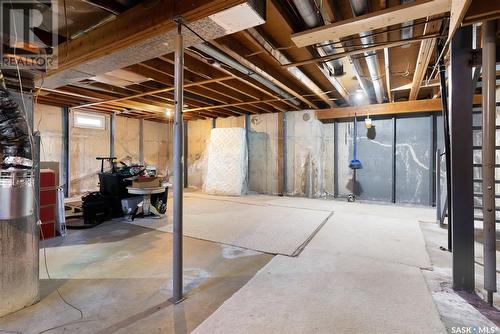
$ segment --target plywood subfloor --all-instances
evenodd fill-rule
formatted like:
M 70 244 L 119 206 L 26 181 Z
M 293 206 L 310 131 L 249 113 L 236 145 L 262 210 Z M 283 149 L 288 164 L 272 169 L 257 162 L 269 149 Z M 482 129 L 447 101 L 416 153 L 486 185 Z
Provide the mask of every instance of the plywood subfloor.
M 231 333 L 430 333 L 445 333 L 444 329 L 422 273 L 430 264 L 417 219 L 428 219 L 433 211 L 425 209 L 403 208 L 394 206 L 320 201 L 312 202 L 303 199 L 296 201 L 295 205 L 332 206 L 335 213 L 297 258 L 277 256 L 262 269 L 242 288 L 196 329 L 195 333 Z M 284 199 L 282 205 L 290 204 L 290 199 Z

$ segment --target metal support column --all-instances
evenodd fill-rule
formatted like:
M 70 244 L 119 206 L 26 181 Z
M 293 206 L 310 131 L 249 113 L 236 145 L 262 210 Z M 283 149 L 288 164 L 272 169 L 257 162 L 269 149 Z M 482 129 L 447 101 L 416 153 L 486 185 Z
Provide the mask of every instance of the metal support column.
M 140 119 L 139 120 L 139 160 L 142 165 L 146 164 L 145 163 L 144 152 L 144 119 L 142 118 Z M 167 142 L 168 144 L 168 139 Z
M 392 174 L 391 181 L 392 179 L 391 195 L 391 199 L 392 203 L 396 203 L 396 160 L 397 148 L 396 144 L 397 140 L 396 135 L 397 123 L 396 116 L 393 116 L 392 121 L 393 121 L 393 125 L 392 152 Z
M 488 304 L 493 305 L 493 293 L 497 291 L 496 284 L 496 234 L 495 211 L 495 173 L 496 153 L 495 149 L 496 137 L 496 30 L 496 21 L 492 20 L 483 23 L 482 42 L 483 47 L 482 52 L 482 97 L 483 101 L 482 120 L 482 127 L 483 131 L 482 140 L 482 159 L 483 223 L 484 249 L 484 286 L 487 293 Z
M 109 151 L 110 157 L 115 157 L 115 141 L 116 121 L 116 113 L 112 113 L 110 119 L 110 135 L 109 144 L 110 146 Z
M 182 24 L 179 20 L 177 23 L 177 33 L 175 41 L 175 55 L 174 84 L 175 88 L 174 95 L 175 102 L 174 125 L 173 148 L 173 297 L 172 302 L 177 303 L 183 299 L 183 224 L 183 129 L 183 81 L 184 51 L 182 31 Z
M 440 183 L 441 177 L 440 179 L 441 159 L 441 152 L 439 148 L 436 150 L 435 159 L 435 193 L 436 215 L 436 220 L 439 225 L 441 225 L 441 188 Z
M 448 99 L 446 87 L 445 66 L 443 57 L 441 57 L 439 61 L 440 87 L 442 106 L 443 123 L 444 127 L 443 131 L 444 141 L 444 145 L 446 176 L 446 191 L 447 201 L 448 223 L 448 250 L 452 252 L 452 223 L 453 225 L 451 202 L 452 204 L 451 177 L 451 166 L 450 131 L 449 127 L 450 127 L 448 103 Z M 441 52 L 443 47 L 439 42 L 437 46 L 438 57 Z
M 183 126 L 183 163 L 184 171 L 183 169 L 184 175 L 183 173 L 184 179 L 183 177 L 184 183 L 184 188 L 188 188 L 188 123 L 184 121 Z
M 338 121 L 336 118 L 334 121 L 334 198 L 337 198 L 339 195 L 338 174 L 339 157 L 338 154 Z
M 61 164 L 60 168 L 61 172 L 61 177 L 63 188 L 64 196 L 68 197 L 70 193 L 70 109 L 66 107 L 61 108 L 62 124 L 62 137 L 61 160 Z
M 289 194 L 288 193 L 288 187 L 287 182 L 288 176 L 288 165 L 287 144 L 287 112 L 283 112 L 282 115 L 282 125 L 283 129 L 282 133 L 283 139 L 282 143 L 283 147 L 282 149 L 283 159 L 283 195 Z
M 246 175 L 246 180 L 248 189 L 250 189 L 250 138 L 250 128 L 251 130 L 250 121 L 250 115 L 245 113 L 244 118 L 245 132 L 246 136 L 247 154 L 248 159 Z M 214 117 L 213 122 L 213 128 L 216 128 L 216 120 Z
M 450 97 L 451 173 L 452 229 L 453 257 L 453 289 L 474 292 L 474 225 L 473 202 L 473 176 L 472 127 L 472 114 L 473 94 L 470 88 L 472 84 L 471 54 L 472 48 L 472 28 L 469 26 L 458 29 L 451 41 L 451 66 L 449 84 Z
M 435 181 L 436 179 L 435 160 L 431 158 L 429 162 L 430 167 L 429 180 L 429 206 L 435 206 L 436 202 L 435 195 L 435 188 L 436 186 Z M 429 115 L 430 125 L 430 136 L 431 140 L 430 145 L 430 152 L 432 152 L 431 157 L 433 156 L 437 149 L 436 138 L 435 123 L 436 125 L 435 115 Z

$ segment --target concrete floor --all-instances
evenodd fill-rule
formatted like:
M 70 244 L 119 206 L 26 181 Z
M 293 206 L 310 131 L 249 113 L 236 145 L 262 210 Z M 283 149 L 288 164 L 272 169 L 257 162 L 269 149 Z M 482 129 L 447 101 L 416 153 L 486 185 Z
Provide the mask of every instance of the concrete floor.
M 225 245 L 188 238 L 184 239 L 185 279 L 187 298 L 183 303 L 174 307 L 168 300 L 171 296 L 171 271 L 172 245 L 171 234 L 163 233 L 124 223 L 110 222 L 88 230 L 70 231 L 65 239 L 58 238 L 46 243 L 49 272 L 53 279 L 48 281 L 43 264 L 43 252 L 41 252 L 41 290 L 40 303 L 0 319 L 0 333 L 39 333 L 51 327 L 65 325 L 48 333 L 187 333 L 191 331 L 214 311 L 228 298 L 245 284 L 272 256 Z M 80 319 L 79 313 L 62 302 L 55 290 L 57 286 L 66 300 L 83 310 L 84 319 Z
M 451 263 L 448 253 L 436 250 L 446 239 L 446 233 L 433 224 L 434 216 L 434 209 L 364 203 L 253 195 L 240 198 L 226 198 L 228 207 L 236 203 L 265 206 L 271 215 L 274 208 L 295 208 L 334 213 L 304 247 L 298 256 L 271 255 L 219 243 L 185 237 L 185 270 L 187 299 L 177 306 L 167 302 L 171 295 L 171 234 L 120 222 L 110 222 L 89 230 L 71 231 L 65 239 L 60 238 L 46 242 L 49 269 L 52 279 L 48 281 L 41 252 L 41 299 L 40 303 L 0 319 L 0 333 L 39 333 L 53 327 L 61 326 L 47 333 L 185 333 L 193 331 L 203 333 L 443 333 L 457 325 L 492 325 L 492 321 L 451 290 L 444 289 L 449 282 L 447 274 Z M 68 301 L 82 309 L 83 320 L 77 311 L 64 304 L 55 291 L 56 286 Z M 489 315 L 495 316 L 499 311 L 489 309 Z M 251 224 L 246 232 L 252 234 Z M 228 215 L 219 219 L 233 219 Z
M 445 333 L 444 327 L 422 274 L 430 265 L 423 237 L 419 227 L 418 217 L 427 218 L 432 216 L 433 210 L 381 205 L 296 199 L 295 205 L 333 208 L 334 214 L 297 258 L 277 255 L 246 285 L 196 329 L 194 333 L 227 333 L 230 328 L 233 333 Z M 274 201 L 290 205 L 291 199 L 283 198 Z
M 439 247 L 447 247 L 447 230 L 441 228 L 433 222 L 421 222 L 421 226 L 425 239 L 427 248 L 432 264 L 432 270 L 423 272 L 428 283 L 439 312 L 448 332 L 452 332 L 454 328 L 461 327 L 471 327 L 496 328 L 495 332 L 499 332 L 498 326 L 500 326 L 500 313 L 497 308 L 500 306 L 500 297 L 498 293 L 494 294 L 494 303 L 495 307 L 491 307 L 485 302 L 486 298 L 486 294 L 483 288 L 483 245 L 476 241 L 475 246 L 475 275 L 476 295 L 460 294 L 455 293 L 452 288 L 452 253 L 443 250 Z M 497 268 L 500 268 L 500 255 L 497 251 Z M 497 282 L 500 282 L 500 273 L 497 269 Z M 482 237 L 475 239 L 482 240 Z

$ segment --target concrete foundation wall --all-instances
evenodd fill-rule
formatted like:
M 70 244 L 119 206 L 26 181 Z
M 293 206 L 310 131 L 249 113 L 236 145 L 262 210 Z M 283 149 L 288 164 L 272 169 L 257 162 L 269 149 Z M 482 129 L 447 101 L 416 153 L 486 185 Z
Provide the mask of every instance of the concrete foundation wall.
M 286 118 L 287 176 L 287 185 L 286 194 L 294 196 L 319 197 L 324 195 L 324 179 L 325 129 L 323 124 L 317 120 L 314 111 L 299 111 L 295 112 L 287 112 Z
M 34 117 L 34 130 L 40 132 L 40 161 L 46 161 L 57 162 L 60 164 L 62 157 L 62 153 L 63 135 L 62 131 L 63 127 L 62 120 L 62 108 L 58 107 L 38 104 L 35 108 Z M 60 179 L 58 184 L 63 184 L 64 180 Z M 63 174 L 59 172 L 60 178 Z
M 90 191 L 97 190 L 97 173 L 100 169 L 100 162 L 94 159 L 98 156 L 109 156 L 110 117 L 106 116 L 106 130 L 99 130 L 73 127 L 72 115 L 70 117 L 71 145 L 70 149 L 71 179 L 71 195 L 76 195 Z M 41 137 L 41 160 L 61 162 L 62 154 L 62 108 L 39 104 L 35 109 L 34 120 L 34 129 L 40 131 Z M 159 172 L 164 175 L 172 160 L 171 140 L 172 132 L 172 124 L 144 121 L 144 151 L 146 163 L 156 165 Z M 139 120 L 131 118 L 116 116 L 115 154 L 119 160 L 130 157 L 134 163 L 139 161 Z M 61 185 L 64 180 L 60 180 Z
M 62 144 L 62 109 L 58 107 L 43 105 L 38 105 L 35 109 L 34 119 L 35 131 L 40 131 L 41 135 L 41 161 L 60 161 Z
M 354 192 L 360 199 L 386 202 L 390 202 L 395 198 L 396 202 L 426 205 L 433 204 L 433 191 L 434 146 L 440 145 L 442 132 L 433 133 L 438 123 L 438 117 L 424 114 L 412 117 L 384 118 L 372 118 L 372 129 L 367 129 L 364 125 L 364 117 L 358 118 L 358 159 L 362 161 L 363 168 L 356 172 L 356 183 L 353 183 L 353 172 L 349 167 L 349 162 L 353 159 L 354 129 L 352 120 L 342 120 L 330 123 L 323 123 L 317 120 L 314 111 L 306 111 L 286 112 L 284 122 L 286 137 L 285 144 L 279 137 L 282 124 L 281 114 L 251 115 L 248 134 L 249 156 L 249 191 L 266 194 L 279 194 L 279 182 L 285 173 L 286 177 L 284 193 L 291 196 L 322 197 L 345 197 Z M 190 186 L 202 188 L 205 164 L 205 152 L 213 120 L 188 121 L 188 177 Z M 216 127 L 245 127 L 244 116 L 216 119 Z M 286 151 L 284 155 L 286 171 L 279 170 L 279 153 L 284 150 L 286 145 Z
M 219 128 L 228 128 L 237 127 L 244 128 L 245 126 L 245 117 L 243 116 L 238 116 L 240 117 L 236 117 L 218 118 L 216 121 L 216 127 Z
M 200 120 L 187 122 L 188 132 L 188 153 L 187 157 L 188 171 L 188 185 L 200 189 L 203 187 L 206 170 L 207 159 L 206 150 L 207 149 L 210 136 L 210 132 L 212 128 L 212 120 L 209 119 L 205 120 Z M 221 118 L 217 121 L 223 120 Z
M 250 132 L 248 133 L 249 161 L 249 191 L 267 194 L 278 194 L 278 119 L 278 114 L 263 114 L 261 115 L 254 115 L 250 117 Z
M 172 136 L 173 130 L 172 123 L 161 123 L 149 121 L 144 121 L 144 157 L 146 163 L 156 165 L 158 173 L 165 175 L 170 175 L 172 168 L 171 162 L 172 160 Z
M 71 132 L 70 151 L 70 187 L 72 196 L 92 191 L 98 190 L 98 176 L 97 174 L 100 170 L 101 165 L 100 161 L 96 160 L 96 157 L 106 157 L 110 155 L 110 147 L 109 143 L 110 133 L 110 117 L 106 115 L 106 126 L 105 130 L 74 127 L 73 124 L 73 114 L 71 114 L 70 119 Z
M 139 162 L 139 120 L 131 118 L 123 117 L 116 117 L 115 140 L 115 154 L 119 161 L 120 160 L 130 158 L 135 162 Z

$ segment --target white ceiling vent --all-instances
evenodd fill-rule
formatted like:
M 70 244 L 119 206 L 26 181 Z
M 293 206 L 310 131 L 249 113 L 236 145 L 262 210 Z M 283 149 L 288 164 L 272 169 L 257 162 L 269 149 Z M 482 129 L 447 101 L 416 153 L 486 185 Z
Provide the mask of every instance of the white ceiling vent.
M 225 10 L 209 16 L 211 20 L 224 29 L 227 34 L 229 34 L 263 24 L 265 23 L 265 1 L 261 0 L 253 0 Z

